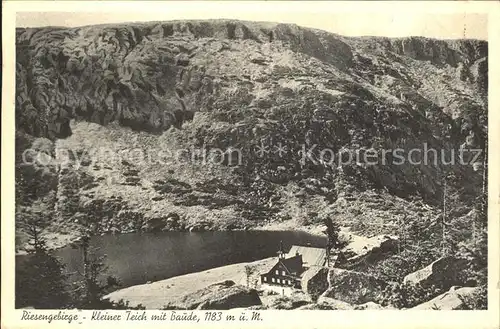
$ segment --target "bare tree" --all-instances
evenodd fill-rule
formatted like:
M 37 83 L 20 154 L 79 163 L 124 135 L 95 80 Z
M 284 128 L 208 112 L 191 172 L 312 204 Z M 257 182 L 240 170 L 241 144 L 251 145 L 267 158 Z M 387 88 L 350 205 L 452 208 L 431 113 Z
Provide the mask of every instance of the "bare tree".
M 254 272 L 254 268 L 249 265 L 246 265 L 245 267 L 246 281 L 247 287 L 250 287 L 250 280 L 251 276 Z

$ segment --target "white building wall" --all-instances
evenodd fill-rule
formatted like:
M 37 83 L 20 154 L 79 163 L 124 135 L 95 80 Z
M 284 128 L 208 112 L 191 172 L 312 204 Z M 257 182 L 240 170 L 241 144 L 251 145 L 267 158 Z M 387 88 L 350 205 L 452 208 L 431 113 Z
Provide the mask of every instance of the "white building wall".
M 267 284 L 263 283 L 262 285 L 261 283 L 261 289 L 263 289 L 265 291 L 272 291 L 277 293 L 281 295 L 290 296 L 291 296 L 293 292 L 299 291 L 301 290 L 290 287 L 283 286 L 283 287 L 280 286 Z

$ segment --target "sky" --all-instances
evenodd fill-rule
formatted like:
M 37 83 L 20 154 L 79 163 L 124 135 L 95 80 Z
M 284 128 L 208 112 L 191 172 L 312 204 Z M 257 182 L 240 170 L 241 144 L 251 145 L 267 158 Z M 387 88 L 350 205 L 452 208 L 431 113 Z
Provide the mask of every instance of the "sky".
M 188 1 L 184 4 L 173 2 L 160 2 L 140 7 L 129 6 L 115 2 L 119 7 L 108 6 L 100 7 L 91 6 L 79 7 L 64 7 L 62 2 L 55 10 L 69 10 L 65 11 L 16 12 L 16 27 L 65 26 L 72 27 L 85 25 L 132 22 L 177 20 L 186 19 L 215 19 L 219 18 L 290 23 L 294 23 L 302 26 L 316 28 L 348 36 L 384 36 L 391 37 L 422 36 L 448 39 L 463 38 L 488 39 L 488 15 L 467 10 L 436 10 L 432 12 L 424 11 L 417 7 L 411 8 L 411 2 L 407 2 L 406 10 L 389 10 L 398 6 L 393 5 L 384 11 L 368 3 L 365 8 L 339 7 L 336 2 L 325 2 L 305 7 L 303 2 L 282 3 L 270 2 L 262 2 L 258 4 L 251 2 L 244 3 L 238 2 L 214 3 L 192 2 Z M 33 7 L 26 6 L 27 10 Z M 46 6 L 41 10 L 47 10 Z

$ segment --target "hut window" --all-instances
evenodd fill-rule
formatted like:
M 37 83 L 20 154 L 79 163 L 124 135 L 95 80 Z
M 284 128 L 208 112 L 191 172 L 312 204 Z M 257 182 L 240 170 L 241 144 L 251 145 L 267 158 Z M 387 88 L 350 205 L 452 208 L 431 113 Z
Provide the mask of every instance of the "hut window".
M 288 281 L 288 285 L 291 285 L 291 281 L 289 279 Z
M 279 275 L 279 270 L 276 270 L 276 275 Z
M 267 281 L 267 277 L 263 277 L 263 281 L 266 282 Z
M 272 278 L 272 282 L 274 283 L 275 282 L 275 278 Z
M 277 278 L 277 283 L 281 283 L 279 278 L 278 280 Z

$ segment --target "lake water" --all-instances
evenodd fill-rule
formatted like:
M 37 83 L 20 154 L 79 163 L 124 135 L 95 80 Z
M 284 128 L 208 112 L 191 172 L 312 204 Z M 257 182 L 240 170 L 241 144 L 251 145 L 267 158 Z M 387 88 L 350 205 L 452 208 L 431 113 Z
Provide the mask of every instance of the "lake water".
M 97 236 L 92 238 L 91 245 L 97 255 L 106 255 L 105 262 L 108 267 L 108 275 L 116 276 L 122 283 L 124 287 L 160 280 L 184 274 L 206 270 L 215 267 L 236 263 L 252 261 L 269 257 L 276 256 L 281 241 L 286 252 L 293 244 L 308 245 L 315 247 L 325 247 L 326 238 L 315 236 L 303 232 L 289 231 L 219 231 L 217 232 L 173 232 L 151 233 L 137 233 Z M 66 265 L 68 272 L 82 271 L 82 255 L 81 250 L 68 247 L 57 250 L 55 253 Z

